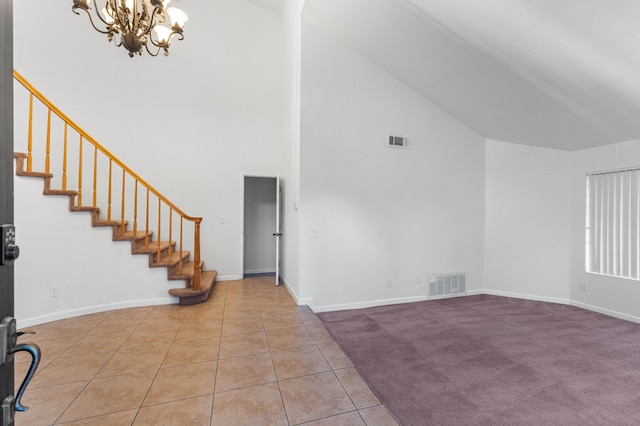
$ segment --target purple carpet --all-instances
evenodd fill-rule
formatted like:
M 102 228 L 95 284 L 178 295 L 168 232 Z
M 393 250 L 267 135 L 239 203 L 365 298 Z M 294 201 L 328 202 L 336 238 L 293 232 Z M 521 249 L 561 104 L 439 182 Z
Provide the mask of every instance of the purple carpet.
M 402 425 L 640 425 L 640 325 L 565 305 L 484 295 L 318 314 L 327 329 L 349 356 L 365 380 Z

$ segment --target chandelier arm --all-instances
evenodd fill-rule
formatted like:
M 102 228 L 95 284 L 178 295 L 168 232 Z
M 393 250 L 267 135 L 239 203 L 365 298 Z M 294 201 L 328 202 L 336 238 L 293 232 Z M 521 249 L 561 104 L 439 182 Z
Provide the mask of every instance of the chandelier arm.
M 172 38 L 174 34 L 180 34 L 181 38 L 178 40 L 183 40 L 183 36 L 181 32 L 179 32 L 172 30 L 168 37 L 166 43 L 166 47 L 165 45 L 156 43 L 152 36 L 151 31 L 149 31 L 149 39 L 154 46 L 158 47 L 158 49 L 163 48 L 168 52 L 169 42 Z M 157 18 L 158 14 L 165 20 L 160 22 L 162 23 L 166 22 L 166 18 L 163 14 L 159 13 L 165 10 L 160 7 L 161 6 L 156 6 L 151 16 L 150 24 L 149 28 L 151 29 L 155 27 L 154 21 L 159 21 Z M 158 52 L 157 54 L 152 56 L 157 56 Z
M 114 9 L 115 17 L 123 33 L 128 32 L 126 33 L 131 32 L 131 29 L 128 20 L 127 21 L 126 26 L 125 24 L 122 20 L 122 16 L 120 15 L 123 15 L 125 11 L 119 6 L 118 6 L 116 2 L 116 8 Z
M 165 10 L 160 7 L 156 5 L 151 15 L 149 27 L 149 39 L 153 45 L 159 48 L 161 47 L 165 47 L 160 44 L 156 43 L 153 39 L 152 34 L 152 30 L 158 22 L 162 23 L 166 22 L 166 18 L 161 12 Z M 174 32 L 170 32 L 167 42 L 170 40 Z M 165 21 L 160 21 L 157 17 L 158 15 L 162 17 Z M 152 55 L 157 57 L 157 52 L 156 55 Z
M 150 30 L 154 28 L 156 23 L 154 22 L 157 21 L 156 17 L 159 13 L 160 7 L 156 5 L 150 17 L 149 24 L 149 28 Z M 162 16 L 164 15 L 159 15 Z M 166 22 L 166 17 L 165 20 Z
M 78 15 L 77 8 L 86 12 L 90 20 L 90 22 L 94 29 L 100 33 L 109 35 L 111 31 L 107 31 L 99 29 L 94 23 L 92 17 L 90 13 L 87 9 L 76 7 L 78 6 L 73 6 L 72 9 L 73 12 Z
M 133 7 L 131 23 L 131 32 L 133 33 L 135 28 L 137 31 L 140 21 L 140 17 L 138 13 L 138 0 L 133 0 Z
M 157 46 L 157 50 L 156 50 L 155 54 L 149 50 L 149 48 L 147 44 L 145 44 L 145 47 L 147 51 L 151 56 L 156 57 L 157 57 L 160 51 L 160 47 L 154 43 L 153 42 L 154 46 Z
M 110 24 L 104 19 L 102 15 L 99 11 L 96 3 L 95 13 L 102 22 L 103 23 L 108 27 L 110 27 L 111 24 Z
M 136 12 L 134 12 L 135 18 L 135 23 L 134 28 L 139 29 L 137 30 L 141 33 L 137 35 L 143 35 L 150 34 L 151 30 L 153 27 L 149 22 L 149 10 L 147 4 L 144 0 L 141 0 L 142 12 L 138 14 L 138 3 L 136 0 L 134 4 L 135 6 Z

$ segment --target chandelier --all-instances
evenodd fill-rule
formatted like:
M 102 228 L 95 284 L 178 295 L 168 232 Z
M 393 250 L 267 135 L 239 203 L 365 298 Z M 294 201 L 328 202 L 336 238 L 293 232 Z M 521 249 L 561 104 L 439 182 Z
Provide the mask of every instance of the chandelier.
M 99 13 L 97 6 L 94 10 L 99 24 L 104 24 L 104 30 L 98 27 L 90 11 L 91 0 L 73 0 L 72 12 L 79 15 L 78 10 L 84 10 L 89 17 L 91 24 L 96 31 L 107 35 L 109 42 L 114 41 L 117 47 L 122 46 L 129 51 L 129 56 L 133 58 L 134 54 L 142 55 L 143 46 L 151 56 L 157 56 L 162 49 L 166 57 L 169 53 L 170 42 L 175 35 L 180 40 L 184 39 L 183 32 L 183 27 L 188 19 L 187 14 L 175 7 L 167 7 L 171 0 L 105 0 L 105 5 Z

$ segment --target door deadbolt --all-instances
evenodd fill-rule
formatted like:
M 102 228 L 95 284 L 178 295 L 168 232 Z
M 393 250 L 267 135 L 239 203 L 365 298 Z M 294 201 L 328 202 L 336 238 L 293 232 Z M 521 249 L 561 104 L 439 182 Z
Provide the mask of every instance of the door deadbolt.
M 13 264 L 18 257 L 19 257 L 20 251 L 19 247 L 15 244 L 16 240 L 15 235 L 15 225 L 5 224 L 0 225 L 0 241 L 1 245 L 0 250 L 0 266 Z

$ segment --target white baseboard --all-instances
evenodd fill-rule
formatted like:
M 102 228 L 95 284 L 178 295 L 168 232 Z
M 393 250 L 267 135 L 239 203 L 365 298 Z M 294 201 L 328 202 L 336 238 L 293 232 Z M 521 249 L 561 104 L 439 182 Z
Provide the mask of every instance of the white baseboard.
M 178 298 L 174 297 L 167 297 L 165 298 L 152 299 L 144 300 L 128 301 L 102 305 L 98 305 L 62 311 L 35 317 L 27 318 L 18 318 L 18 324 L 19 328 L 27 327 L 59 320 L 90 314 L 120 309 L 138 307 L 174 304 L 178 304 Z
M 297 304 L 299 305 L 299 299 L 297 294 L 292 288 L 286 279 L 281 275 L 280 275 L 279 279 L 282 284 L 283 284 L 290 294 L 296 303 Z
M 501 291 L 489 289 L 481 289 L 467 291 L 466 296 L 486 294 L 490 295 L 545 302 L 574 306 L 616 318 L 636 323 L 640 323 L 640 317 L 627 314 L 607 309 L 568 299 L 529 294 Z M 358 309 L 386 305 L 406 303 L 428 300 L 437 300 L 435 299 L 429 299 L 425 296 L 419 296 L 417 297 L 411 297 L 391 299 L 386 299 L 354 303 L 343 304 L 312 307 L 313 312 L 323 312 Z
M 216 275 L 216 281 L 228 281 L 239 280 L 241 279 L 239 275 L 228 275 L 222 276 L 218 275 L 217 277 Z
M 259 274 L 274 273 L 276 272 L 275 269 L 271 268 L 265 268 L 261 269 L 254 269 L 242 271 L 244 275 L 255 274 Z
M 565 299 L 548 297 L 536 295 L 506 292 L 488 289 L 468 290 L 465 294 L 447 296 L 443 297 L 429 298 L 426 296 L 418 296 L 388 299 L 384 299 L 361 302 L 343 304 L 312 307 L 313 312 L 324 312 L 357 309 L 387 305 L 416 302 L 430 300 L 440 300 L 448 298 L 455 297 L 478 295 L 484 294 L 507 297 L 563 304 L 569 305 L 571 300 Z
M 474 295 L 479 293 L 475 293 L 475 291 L 472 295 L 471 292 L 465 292 L 461 293 L 456 293 L 445 295 L 437 296 L 433 296 L 427 297 L 426 301 L 427 300 L 439 300 L 455 298 Z
M 59 320 L 90 314 L 126 308 L 173 304 L 177 304 L 177 298 L 171 297 L 164 298 L 129 301 L 71 309 L 29 318 L 18 318 L 18 328 L 23 328 Z M 574 306 L 616 318 L 640 324 L 640 317 L 619 312 L 568 299 L 501 291 L 489 289 L 466 291 L 467 296 L 484 294 L 521 299 L 540 301 Z M 418 296 L 376 300 L 361 302 L 313 307 L 313 298 L 300 298 L 285 278 L 281 276 L 281 281 L 298 305 L 309 305 L 314 312 L 324 312 L 357 309 L 430 300 L 427 296 Z M 220 281 L 239 280 L 238 276 L 229 275 L 216 278 Z
M 609 316 L 620 319 L 636 323 L 640 323 L 640 317 L 631 315 L 608 309 L 569 299 L 548 297 L 528 294 L 515 293 L 492 290 L 488 289 L 481 291 L 485 294 L 523 299 L 540 301 L 568 305 L 577 307 Z
M 506 297 L 546 302 L 562 304 L 568 305 L 571 304 L 570 299 L 559 298 L 536 295 L 530 294 L 510 292 L 501 291 L 489 289 L 480 290 L 479 294 L 483 294 Z
M 571 301 L 570 305 L 602 314 L 620 319 L 625 320 L 636 323 L 640 323 L 640 317 L 635 316 L 622 313 L 604 308 L 598 307 L 584 303 L 575 301 Z
M 409 297 L 389 299 L 383 299 L 352 303 L 334 305 L 318 306 L 311 306 L 311 309 L 315 312 L 323 312 L 336 311 L 366 308 L 387 305 L 408 303 L 428 300 L 427 296 L 412 296 L 414 297 Z
M 303 299 L 299 297 L 297 293 L 291 286 L 284 276 L 280 275 L 280 281 L 285 287 L 288 291 L 298 306 L 299 305 L 311 305 L 313 299 L 309 298 L 305 298 Z
M 297 294 L 285 278 L 281 275 L 280 274 L 279 280 L 285 287 L 292 297 L 296 303 L 296 304 L 301 305 L 300 300 Z

